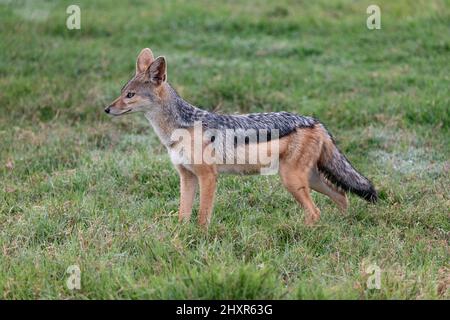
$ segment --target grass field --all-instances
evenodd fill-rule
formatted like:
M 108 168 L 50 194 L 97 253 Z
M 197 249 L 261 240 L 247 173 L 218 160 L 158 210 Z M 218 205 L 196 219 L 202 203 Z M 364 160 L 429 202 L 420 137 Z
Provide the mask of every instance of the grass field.
M 0 298 L 9 299 L 131 299 L 158 298 L 318 299 L 327 298 L 374 299 L 449 299 L 450 166 L 449 111 L 450 6 L 449 1 L 258 1 L 256 5 L 239 1 L 75 1 L 81 8 L 81 30 L 66 29 L 66 8 L 72 1 L 1 1 L 0 11 Z M 309 228 L 303 224 L 304 213 L 282 186 L 277 176 L 251 177 L 221 176 L 211 226 L 207 233 L 200 231 L 194 218 L 190 224 L 178 224 L 178 176 L 146 120 L 140 115 L 111 119 L 104 114 L 103 107 L 114 99 L 134 71 L 135 58 L 142 47 L 151 47 L 156 55 L 165 55 L 168 61 L 168 79 L 185 99 L 208 110 L 231 112 L 290 111 L 319 118 L 336 137 L 339 146 L 358 169 L 373 180 L 382 198 L 376 206 L 351 196 L 349 212 L 342 214 L 324 195 L 312 195 L 323 215 L 317 227 Z M 374 2 L 380 6 L 382 30 L 366 29 L 366 7 Z M 77 264 L 81 270 L 81 290 L 69 290 L 66 285 L 68 266 Z M 374 263 L 381 268 L 381 289 L 368 289 L 366 268 Z

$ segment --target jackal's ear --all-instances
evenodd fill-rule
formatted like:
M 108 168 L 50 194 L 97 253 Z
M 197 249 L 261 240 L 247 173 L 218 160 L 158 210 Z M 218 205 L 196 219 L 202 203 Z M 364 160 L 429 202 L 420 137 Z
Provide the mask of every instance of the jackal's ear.
M 154 57 L 152 51 L 148 48 L 143 48 L 138 56 L 136 63 L 136 74 L 144 72 L 147 70 L 154 60 Z
M 150 81 L 155 84 L 158 85 L 166 81 L 167 77 L 166 61 L 164 56 L 160 56 L 150 65 L 149 72 Z

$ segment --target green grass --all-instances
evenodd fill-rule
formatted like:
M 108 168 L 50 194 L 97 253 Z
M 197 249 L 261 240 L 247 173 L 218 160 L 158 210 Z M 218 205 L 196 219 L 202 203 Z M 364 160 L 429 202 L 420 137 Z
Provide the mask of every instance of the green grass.
M 77 1 L 82 11 L 82 30 L 72 31 L 65 29 L 66 8 L 72 1 L 0 1 L 0 299 L 109 298 L 181 298 L 268 298 L 307 299 L 334 298 L 367 299 L 449 299 L 450 164 L 449 113 L 449 33 L 450 5 L 448 1 L 376 1 L 382 11 L 382 30 L 370 31 L 366 28 L 366 7 L 374 1 L 259 1 L 257 5 L 214 1 Z M 336 137 L 339 145 L 355 166 L 372 179 L 380 192 L 381 202 L 372 206 L 353 196 L 349 212 L 342 215 L 329 200 L 318 194 L 312 195 L 323 213 L 318 227 L 309 228 L 303 225 L 303 213 L 275 176 L 253 177 L 221 176 L 210 231 L 204 234 L 194 222 L 181 226 L 177 221 L 178 177 L 149 125 L 139 114 L 112 120 L 103 113 L 103 106 L 114 99 L 133 72 L 136 55 L 144 47 L 151 47 L 156 55 L 165 55 L 169 65 L 168 79 L 187 100 L 206 109 L 227 112 L 291 111 L 320 118 Z M 66 288 L 66 268 L 75 264 L 81 266 L 81 290 L 71 291 Z M 366 288 L 366 266 L 376 263 L 382 270 L 380 290 Z

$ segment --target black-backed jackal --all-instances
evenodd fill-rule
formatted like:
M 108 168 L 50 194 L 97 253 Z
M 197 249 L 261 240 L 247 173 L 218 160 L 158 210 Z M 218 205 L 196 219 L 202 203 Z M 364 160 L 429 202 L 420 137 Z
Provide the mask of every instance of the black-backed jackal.
M 345 192 L 352 192 L 370 202 L 377 201 L 377 194 L 371 182 L 358 172 L 354 168 L 336 146 L 332 137 L 321 123 L 315 119 L 286 112 L 258 113 L 243 115 L 222 115 L 200 109 L 183 100 L 167 82 L 167 63 L 164 57 L 154 58 L 151 50 L 147 48 L 142 50 L 137 59 L 135 76 L 122 88 L 121 95 L 105 109 L 106 113 L 116 116 L 137 112 L 143 112 L 163 144 L 165 145 L 180 176 L 180 197 L 179 218 L 181 222 L 190 218 L 197 187 L 200 189 L 200 206 L 198 220 L 203 227 L 209 224 L 213 207 L 218 173 L 225 172 L 244 174 L 260 173 L 265 169 L 273 169 L 280 174 L 283 184 L 306 211 L 305 223 L 314 224 L 320 217 L 320 212 L 313 202 L 310 195 L 311 189 L 328 196 L 343 210 L 347 210 L 348 202 Z M 196 135 L 196 125 L 202 133 Z

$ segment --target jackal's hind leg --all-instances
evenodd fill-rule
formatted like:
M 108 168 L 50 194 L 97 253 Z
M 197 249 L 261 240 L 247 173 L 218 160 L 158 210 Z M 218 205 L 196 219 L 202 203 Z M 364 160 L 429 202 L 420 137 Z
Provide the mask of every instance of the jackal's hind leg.
M 288 190 L 306 211 L 305 223 L 308 225 L 312 225 L 319 220 L 320 216 L 320 210 L 316 207 L 311 198 L 310 193 L 308 174 L 305 174 L 305 171 L 300 170 L 297 166 L 291 166 L 286 163 L 280 163 L 280 173 L 283 183 Z
M 310 187 L 314 190 L 328 196 L 332 201 L 336 203 L 342 212 L 346 211 L 348 207 L 348 200 L 346 194 L 341 190 L 340 190 L 329 181 L 325 177 L 319 173 L 319 172 L 316 168 L 311 171 L 309 181 Z

